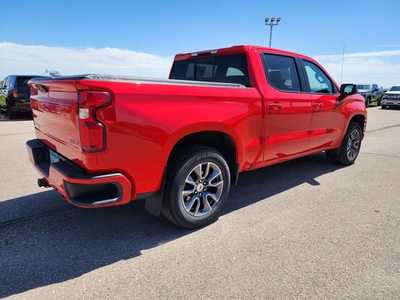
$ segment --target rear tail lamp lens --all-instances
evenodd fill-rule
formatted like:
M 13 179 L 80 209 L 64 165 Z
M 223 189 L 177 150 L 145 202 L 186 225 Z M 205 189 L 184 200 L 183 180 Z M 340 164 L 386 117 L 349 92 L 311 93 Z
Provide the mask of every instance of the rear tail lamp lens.
M 30 88 L 30 95 L 33 96 L 39 95 L 38 94 L 38 88 L 34 87 L 36 86 L 31 85 Z
M 111 95 L 109 92 L 101 91 L 84 91 L 79 93 L 79 110 L 78 115 L 80 135 L 80 143 L 83 152 L 97 152 L 105 149 L 106 145 L 106 130 L 104 125 L 101 121 L 97 119 L 96 111 L 105 107 L 111 104 Z

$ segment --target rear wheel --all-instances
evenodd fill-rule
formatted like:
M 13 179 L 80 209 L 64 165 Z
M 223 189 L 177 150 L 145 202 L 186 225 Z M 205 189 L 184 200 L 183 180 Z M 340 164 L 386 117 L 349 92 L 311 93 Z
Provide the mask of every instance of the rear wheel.
M 341 146 L 337 149 L 326 151 L 327 156 L 333 161 L 342 165 L 347 166 L 353 164 L 356 160 L 358 156 L 361 146 L 361 142 L 363 138 L 363 132 L 361 127 L 357 122 L 352 122 L 349 126 L 348 130 L 342 142 Z
M 8 104 L 6 110 L 6 114 L 9 120 L 10 119 L 11 119 L 15 117 L 15 113 L 9 105 Z
M 163 216 L 179 226 L 187 228 L 198 228 L 209 224 L 216 220 L 219 216 L 223 206 L 229 194 L 230 186 L 230 174 L 229 167 L 224 157 L 213 148 L 199 146 L 190 149 L 181 155 L 173 162 L 173 166 L 168 179 L 164 202 L 162 212 Z

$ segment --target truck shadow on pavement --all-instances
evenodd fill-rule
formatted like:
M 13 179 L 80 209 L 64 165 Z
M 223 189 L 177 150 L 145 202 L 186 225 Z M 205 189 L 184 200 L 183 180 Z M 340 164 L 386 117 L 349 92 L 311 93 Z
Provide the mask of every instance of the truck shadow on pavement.
M 0 298 L 17 294 L 33 289 L 73 279 L 99 268 L 108 266 L 118 261 L 130 259 L 140 255 L 142 250 L 153 248 L 195 232 L 178 228 L 166 222 L 151 216 L 145 212 L 142 201 L 120 208 L 85 210 L 66 205 L 54 191 L 47 191 L 22 197 L 0 202 Z M 318 186 L 317 177 L 337 170 L 339 167 L 328 162 L 322 154 L 242 174 L 238 186 L 234 187 L 224 212 L 226 214 L 259 201 L 268 201 L 270 197 L 305 183 Z

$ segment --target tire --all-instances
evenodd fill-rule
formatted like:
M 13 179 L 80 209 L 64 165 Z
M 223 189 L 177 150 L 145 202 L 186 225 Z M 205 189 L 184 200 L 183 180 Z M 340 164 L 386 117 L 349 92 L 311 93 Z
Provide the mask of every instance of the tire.
M 15 113 L 12 109 L 11 107 L 7 106 L 6 113 L 8 119 L 13 119 L 15 117 Z
M 197 146 L 189 149 L 180 155 L 173 161 L 171 170 L 168 176 L 162 211 L 162 215 L 177 226 L 192 229 L 205 226 L 217 220 L 228 197 L 231 184 L 231 177 L 229 167 L 225 159 L 219 152 L 212 148 L 201 146 Z
M 361 147 L 361 143 L 363 138 L 363 131 L 360 125 L 355 122 L 351 122 L 349 127 L 340 147 L 336 149 L 325 151 L 329 159 L 336 163 L 346 166 L 354 164 L 358 156 Z
M 16 113 L 15 112 L 13 109 L 13 103 L 9 100 L 11 99 L 6 99 L 6 115 L 8 119 L 12 119 L 14 118 Z

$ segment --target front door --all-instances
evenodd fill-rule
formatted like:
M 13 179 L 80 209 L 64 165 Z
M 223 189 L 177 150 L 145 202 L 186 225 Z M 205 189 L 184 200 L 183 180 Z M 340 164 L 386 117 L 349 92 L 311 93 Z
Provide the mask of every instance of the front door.
M 332 145 L 336 144 L 340 138 L 345 122 L 343 114 L 338 110 L 339 98 L 339 94 L 335 86 L 323 70 L 311 61 L 303 60 L 305 75 L 312 103 L 312 109 L 313 109 L 310 134 L 310 147 L 315 150 L 328 148 Z

